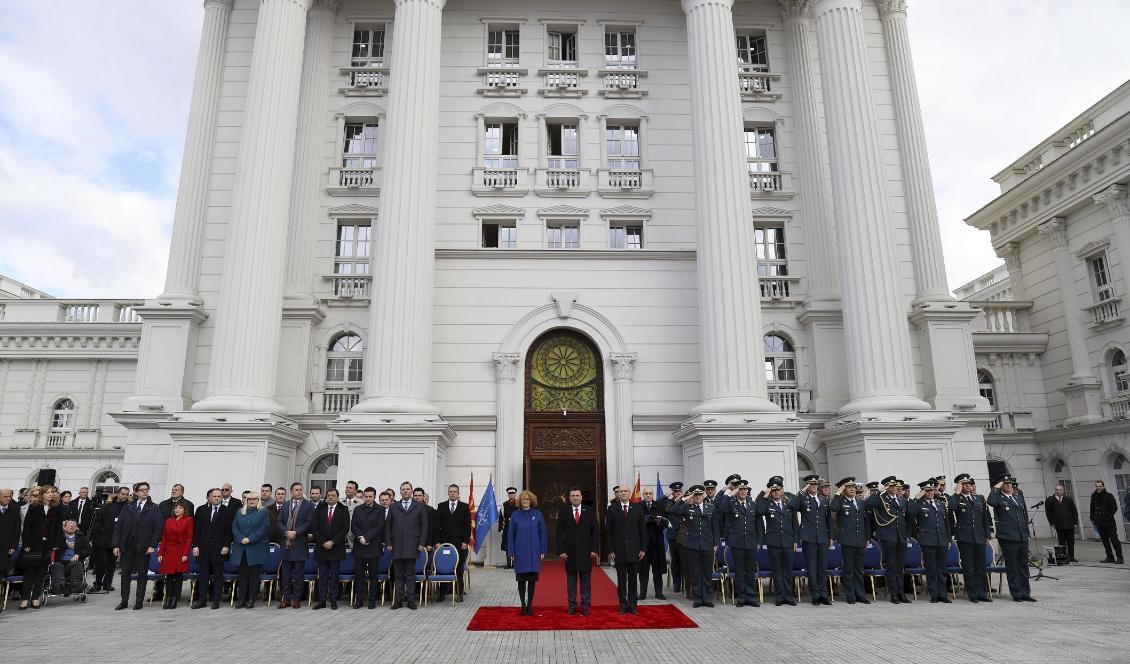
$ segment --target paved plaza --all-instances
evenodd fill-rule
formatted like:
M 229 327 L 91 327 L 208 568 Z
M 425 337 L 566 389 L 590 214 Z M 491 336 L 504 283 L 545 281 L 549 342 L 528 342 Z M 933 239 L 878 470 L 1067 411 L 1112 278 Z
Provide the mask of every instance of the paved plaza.
M 849 661 L 941 662 L 947 664 L 986 662 L 1112 663 L 1130 661 L 1127 632 L 1130 627 L 1130 568 L 1094 563 L 1103 556 L 1099 545 L 1083 542 L 1076 553 L 1083 564 L 1050 569 L 1063 580 L 1034 582 L 1035 605 L 1002 600 L 989 604 L 971 604 L 960 598 L 950 605 L 935 605 L 922 601 L 896 607 L 884 601 L 871 605 L 815 607 L 802 601 L 798 607 L 735 608 L 718 603 L 714 609 L 694 609 L 681 597 L 673 601 L 701 626 L 697 629 L 621 631 L 469 632 L 464 629 L 478 606 L 517 604 L 512 572 L 499 569 L 474 569 L 470 593 L 463 604 L 424 607 L 417 611 L 363 610 L 278 610 L 260 602 L 255 610 L 188 610 L 184 601 L 174 613 L 151 606 L 142 611 L 112 611 L 119 595 L 92 595 L 85 605 L 54 597 L 41 611 L 15 611 L 13 601 L 0 617 L 5 662 L 55 661 L 71 653 L 106 661 L 283 663 L 296 662 L 465 662 L 469 664 L 577 662 L 690 662 L 732 660 L 749 663 L 829 661 L 832 656 Z

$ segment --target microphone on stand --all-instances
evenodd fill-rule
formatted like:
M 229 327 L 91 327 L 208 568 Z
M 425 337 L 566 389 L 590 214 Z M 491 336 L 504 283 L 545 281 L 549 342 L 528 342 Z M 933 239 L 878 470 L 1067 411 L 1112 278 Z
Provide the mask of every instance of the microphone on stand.
M 1045 504 L 1046 501 L 1041 501 L 1033 506 L 1032 505 L 1030 509 L 1035 509 Z

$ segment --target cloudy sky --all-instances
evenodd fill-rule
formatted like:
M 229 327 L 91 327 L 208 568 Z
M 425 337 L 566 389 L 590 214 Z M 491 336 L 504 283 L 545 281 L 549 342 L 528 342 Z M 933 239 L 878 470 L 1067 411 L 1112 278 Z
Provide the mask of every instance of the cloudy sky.
M 199 0 L 55 0 L 48 2 L 0 1 L 0 244 L 0 273 L 61 297 L 150 297 L 162 289 L 202 10 Z M 951 289 L 1000 264 L 990 249 L 988 235 L 965 226 L 961 220 L 993 197 L 998 190 L 989 177 L 1130 77 L 1130 49 L 1125 48 L 1125 26 L 1130 25 L 1130 1 L 1088 0 L 1086 10 L 1063 0 L 911 0 L 910 25 Z

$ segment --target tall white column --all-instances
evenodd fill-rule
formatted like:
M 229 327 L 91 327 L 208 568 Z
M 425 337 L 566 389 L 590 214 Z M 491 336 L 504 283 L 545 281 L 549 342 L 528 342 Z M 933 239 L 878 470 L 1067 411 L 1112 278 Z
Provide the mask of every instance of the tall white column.
M 496 372 L 496 428 L 495 451 L 495 487 L 515 486 L 522 486 L 523 453 L 521 436 L 514 434 L 521 431 L 521 412 L 520 399 L 515 398 L 515 384 L 517 375 L 521 366 L 521 355 L 517 353 L 495 352 L 493 356 Z M 517 420 L 517 428 L 513 425 Z
M 391 58 L 395 72 L 389 95 L 386 156 L 375 250 L 372 258 L 373 292 L 369 321 L 370 338 L 366 350 L 365 399 L 352 409 L 357 412 L 392 413 L 438 413 L 429 400 L 434 270 L 434 246 L 441 24 L 444 0 L 396 0 Z
M 743 124 L 733 51 L 735 34 L 731 10 L 733 0 L 681 0 L 687 21 L 692 113 L 692 150 L 695 186 L 702 401 L 694 410 L 694 414 L 740 412 L 779 411 L 778 407 L 768 400 L 763 365 L 760 303 L 755 272 L 750 195 L 743 151 Z
M 877 0 L 886 38 L 890 82 L 894 105 L 897 137 L 900 150 L 906 204 L 913 251 L 917 301 L 950 301 L 954 299 L 948 289 L 935 199 L 906 18 L 906 0 Z
M 831 175 L 840 266 L 851 401 L 840 409 L 840 413 L 864 410 L 924 410 L 930 407 L 916 395 L 907 317 L 899 284 L 895 247 L 878 126 L 872 94 L 860 0 L 814 0 L 812 9 L 816 19 L 822 87 L 824 94 Z
M 633 373 L 638 357 L 636 353 L 610 353 L 609 359 L 612 365 L 614 389 L 614 410 L 611 423 L 615 430 L 614 457 L 608 465 L 608 476 L 609 486 L 634 481 L 636 470 L 634 458 L 633 396 Z
M 246 98 L 223 279 L 218 301 L 210 364 L 207 398 L 193 406 L 193 410 L 214 411 L 283 412 L 274 396 L 285 263 L 289 192 L 292 181 L 306 16 L 312 0 L 261 0 Z
M 1119 260 L 1122 270 L 1124 288 L 1130 288 L 1130 196 L 1125 185 L 1114 185 L 1092 197 L 1095 203 L 1106 206 L 1111 215 L 1111 220 L 1116 249 L 1119 255 Z
M 233 0 L 205 0 L 203 25 L 187 127 L 165 287 L 161 299 L 198 300 L 198 285 L 209 181 L 212 163 L 217 113 L 220 101 L 225 48 Z

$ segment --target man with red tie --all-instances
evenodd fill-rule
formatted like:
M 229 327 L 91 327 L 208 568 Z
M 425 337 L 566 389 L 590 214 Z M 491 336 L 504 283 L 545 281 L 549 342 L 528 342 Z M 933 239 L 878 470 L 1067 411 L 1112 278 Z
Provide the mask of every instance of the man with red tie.
M 577 593 L 578 583 L 580 588 L 580 608 L 583 616 L 590 615 L 591 593 L 591 574 L 593 563 L 599 560 L 597 520 L 593 508 L 582 505 L 582 490 L 575 486 L 568 489 L 569 504 L 561 507 L 557 518 L 556 539 L 559 556 L 566 563 L 568 610 L 569 615 L 575 615 L 578 603 Z
M 638 564 L 645 557 L 646 527 L 643 513 L 638 504 L 630 504 L 629 499 L 630 489 L 626 486 L 619 486 L 616 492 L 616 501 L 610 506 L 606 522 L 606 535 L 610 559 L 616 570 L 620 614 L 631 613 L 638 613 L 636 606 L 638 599 Z

